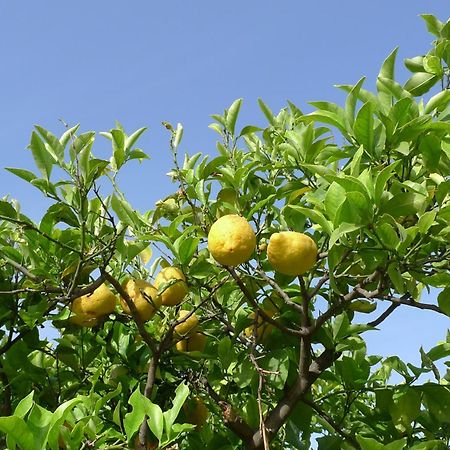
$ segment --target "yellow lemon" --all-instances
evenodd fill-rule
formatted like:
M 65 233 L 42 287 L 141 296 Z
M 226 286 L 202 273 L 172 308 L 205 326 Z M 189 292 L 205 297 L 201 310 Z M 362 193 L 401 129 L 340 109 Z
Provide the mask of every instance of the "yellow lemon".
M 195 332 L 190 336 L 186 339 L 180 340 L 182 341 L 177 342 L 176 347 L 178 351 L 183 352 L 190 352 L 194 351 L 203 352 L 206 346 L 207 339 L 205 335 L 199 332 Z
M 97 318 L 109 314 L 114 311 L 116 304 L 116 297 L 106 285 L 102 284 L 90 294 L 79 297 L 74 300 L 71 306 L 71 310 L 75 315 L 84 316 L 87 318 Z
M 195 398 L 187 400 L 183 406 L 183 410 L 186 417 L 186 422 L 197 426 L 197 429 L 200 429 L 206 422 L 209 415 L 209 411 L 202 399 L 196 396 Z
M 270 335 L 274 327 L 273 325 L 265 321 L 261 315 L 258 315 L 257 325 L 256 332 L 256 343 L 265 343 Z M 245 328 L 244 333 L 247 338 L 252 339 L 254 334 L 255 322 L 247 328 Z M 266 309 L 266 313 L 269 317 L 273 317 L 274 313 L 273 311 L 267 311 Z M 252 312 L 248 317 L 254 321 L 255 317 L 255 312 Z
M 197 327 L 199 322 L 198 318 L 195 313 L 188 318 L 174 328 L 175 333 L 180 336 L 186 336 L 191 334 Z M 184 310 L 180 310 L 179 313 L 178 320 L 180 320 L 190 313 L 190 311 Z
M 99 320 L 95 317 L 89 316 L 85 314 L 75 314 L 75 315 L 70 316 L 69 321 L 74 324 L 83 327 L 92 327 L 96 326 L 99 322 Z
M 173 281 L 178 280 L 165 289 L 161 294 L 162 304 L 166 306 L 173 306 L 179 304 L 187 294 L 188 290 L 185 277 L 181 270 L 175 267 L 166 267 L 159 272 L 155 279 L 155 287 L 159 290 L 163 285 Z
M 276 271 L 286 275 L 300 275 L 306 272 L 312 268 L 316 261 L 318 251 L 317 246 L 313 239 L 302 233 L 291 231 L 283 231 L 285 232 L 274 233 L 270 238 L 267 250 L 268 259 L 272 266 Z
M 160 307 L 162 302 L 161 298 L 158 294 L 156 288 L 146 281 L 139 279 L 129 279 L 123 286 L 125 290 L 133 302 L 142 320 L 146 321 L 150 319 Z M 123 298 L 119 299 L 125 313 L 131 315 L 131 311 Z
M 235 266 L 245 262 L 249 260 L 256 246 L 256 236 L 251 226 L 243 217 L 233 214 L 223 216 L 212 225 L 208 235 L 208 249 L 215 260 L 224 265 Z

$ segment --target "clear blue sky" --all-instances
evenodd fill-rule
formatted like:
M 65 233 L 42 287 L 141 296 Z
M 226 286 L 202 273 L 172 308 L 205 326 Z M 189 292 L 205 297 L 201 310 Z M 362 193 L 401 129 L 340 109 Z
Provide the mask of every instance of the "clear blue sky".
M 342 102 L 343 96 L 332 84 L 356 82 L 363 75 L 368 76 L 368 86 L 372 87 L 382 61 L 395 46 L 400 45 L 397 69 L 398 79 L 404 82 L 406 75 L 400 60 L 428 51 L 431 38 L 418 14 L 431 12 L 446 21 L 450 11 L 448 0 L 378 0 L 373 2 L 357 0 L 304 2 L 297 0 L 274 1 L 264 0 L 230 0 L 226 2 L 133 0 L 129 2 L 98 0 L 80 0 L 76 2 L 14 0 L 0 3 L 0 50 L 2 61 L 0 76 L 0 167 L 33 167 L 30 153 L 26 149 L 33 124 L 39 124 L 58 134 L 62 132 L 61 117 L 70 124 L 80 123 L 83 130 L 108 131 L 118 119 L 130 131 L 142 126 L 151 127 L 140 144 L 153 158 L 140 166 L 136 163 L 122 176 L 121 183 L 135 207 L 144 210 L 152 208 L 155 201 L 171 192 L 173 188 L 165 174 L 171 167 L 166 131 L 160 121 L 181 122 L 185 128 L 183 151 L 214 153 L 215 135 L 208 127 L 210 114 L 220 112 L 236 98 L 245 98 L 240 124 L 265 124 L 256 104 L 257 97 L 262 97 L 273 110 L 283 107 L 288 99 L 304 109 L 307 101 L 322 100 Z M 388 320 L 382 332 L 368 334 L 369 350 L 374 353 L 395 354 L 418 363 L 418 349 L 421 344 L 427 349 L 445 336 L 449 320 L 432 314 L 405 310 Z M 8 194 L 20 200 L 25 213 L 37 220 L 46 206 L 36 191 L 3 170 L 0 177 L 0 196 Z M 107 141 L 99 137 L 97 151 L 106 155 Z

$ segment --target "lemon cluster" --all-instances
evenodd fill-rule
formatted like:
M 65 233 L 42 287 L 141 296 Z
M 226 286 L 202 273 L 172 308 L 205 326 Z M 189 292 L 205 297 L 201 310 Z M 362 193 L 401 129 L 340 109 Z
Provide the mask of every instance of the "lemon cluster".
M 221 217 L 211 226 L 208 236 L 208 249 L 216 261 L 225 266 L 235 266 L 249 261 L 256 247 L 256 236 L 251 226 L 245 218 L 235 214 L 230 214 Z M 271 235 L 267 249 L 267 257 L 274 270 L 280 273 L 293 276 L 300 275 L 310 270 L 316 262 L 318 250 L 315 241 L 305 234 L 292 231 L 284 231 Z

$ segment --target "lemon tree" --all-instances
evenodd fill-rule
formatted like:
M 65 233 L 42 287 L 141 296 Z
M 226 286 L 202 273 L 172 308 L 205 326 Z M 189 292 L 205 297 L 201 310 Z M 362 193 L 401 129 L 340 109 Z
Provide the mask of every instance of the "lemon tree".
M 22 213 L 19 202 L 6 196 L 0 202 L 0 448 L 41 449 L 51 448 L 224 449 L 447 449 L 450 445 L 450 338 L 442 329 L 442 341 L 432 348 L 419 348 L 420 365 L 404 361 L 394 354 L 387 357 L 367 354 L 366 332 L 382 334 L 385 321 L 402 322 L 407 308 L 425 316 L 421 336 L 434 326 L 432 316 L 450 317 L 450 25 L 430 15 L 422 16 L 434 40 L 428 53 L 403 61 L 412 74 L 405 80 L 395 79 L 395 49 L 382 64 L 373 93 L 364 84 L 364 77 L 354 85 L 338 85 L 347 95 L 343 105 L 314 100 L 308 113 L 291 103 L 276 114 L 261 100 L 262 117 L 255 126 L 239 124 L 240 99 L 214 118 L 211 128 L 218 134 L 217 154 L 181 156 L 183 127 L 164 123 L 173 160 L 169 195 L 147 211 L 138 211 L 120 190 L 120 171 L 148 157 L 137 145 L 145 127 L 129 134 L 120 126 L 98 134 L 73 125 L 55 133 L 36 125 L 29 146 L 36 169 L 6 168 L 47 198 L 49 207 L 36 222 Z M 111 143 L 111 156 L 103 160 L 95 155 L 99 139 Z

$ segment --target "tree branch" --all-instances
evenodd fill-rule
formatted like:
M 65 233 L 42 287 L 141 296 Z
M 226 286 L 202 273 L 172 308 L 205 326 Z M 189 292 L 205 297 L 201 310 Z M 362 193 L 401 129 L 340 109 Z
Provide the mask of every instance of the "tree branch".
M 265 424 L 270 441 L 275 436 L 278 431 L 284 424 L 298 403 L 308 391 L 311 386 L 320 375 L 340 356 L 340 352 L 335 352 L 334 349 L 326 349 L 310 364 L 306 384 L 304 378 L 300 373 L 295 382 L 273 410 L 268 415 L 266 419 Z M 248 447 L 254 450 L 258 450 L 262 448 L 263 442 L 261 434 L 258 429 L 253 435 Z
M 324 411 L 314 402 L 302 397 L 302 402 L 309 406 L 323 419 L 345 440 L 349 442 L 355 449 L 360 450 L 361 448 L 359 444 L 353 436 L 347 433 Z
M 233 268 L 228 266 L 224 266 L 226 270 L 230 273 L 249 302 L 254 308 L 258 310 L 261 317 L 267 322 L 279 329 L 284 333 L 299 337 L 307 334 L 308 330 L 302 328 L 300 329 L 294 329 L 284 326 L 274 319 L 267 314 L 263 309 L 259 308 L 258 304 L 246 287 L 245 285 L 236 272 Z

